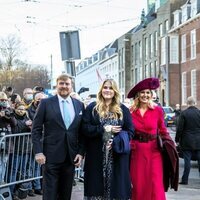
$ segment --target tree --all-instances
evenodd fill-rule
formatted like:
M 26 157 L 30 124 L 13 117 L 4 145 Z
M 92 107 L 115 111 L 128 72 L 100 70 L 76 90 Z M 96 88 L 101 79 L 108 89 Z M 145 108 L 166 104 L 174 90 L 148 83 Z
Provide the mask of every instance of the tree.
M 50 88 L 49 79 L 49 74 L 47 70 L 47 67 L 43 65 L 32 65 L 28 64 L 22 60 L 20 58 L 21 53 L 22 55 L 23 49 L 22 44 L 20 40 L 17 36 L 13 35 L 9 35 L 8 37 L 4 39 L 0 39 L 0 89 L 1 89 L 6 86 L 10 86 L 14 88 L 17 93 L 22 94 L 22 91 L 27 87 L 33 88 L 35 86 L 41 86 L 45 88 Z

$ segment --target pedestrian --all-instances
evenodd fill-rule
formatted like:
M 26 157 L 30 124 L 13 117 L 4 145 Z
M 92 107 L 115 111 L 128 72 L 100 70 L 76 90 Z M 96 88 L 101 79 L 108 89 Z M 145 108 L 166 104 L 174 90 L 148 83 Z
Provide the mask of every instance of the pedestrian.
M 29 108 L 27 110 L 29 118 L 33 121 L 35 114 L 41 100 L 42 99 L 47 98 L 47 96 L 43 93 L 45 92 L 35 92 L 33 96 L 33 101 Z M 40 177 L 41 175 L 41 167 L 37 164 L 35 164 L 35 155 L 33 151 L 32 154 L 32 155 L 29 161 L 30 166 L 32 166 L 30 170 L 30 171 L 33 177 L 34 176 Z M 29 193 L 33 193 L 34 192 L 35 194 L 42 195 L 42 190 L 41 183 L 40 179 L 34 179 L 32 182 L 31 187 Z
M 11 134 L 14 132 L 14 128 L 16 124 L 15 121 L 14 115 L 13 114 L 13 110 L 9 107 L 7 94 L 3 92 L 0 92 L 0 184 L 2 184 L 6 182 L 5 177 L 7 167 L 7 163 L 9 156 L 10 150 L 8 149 L 9 147 L 9 139 L 6 139 L 5 136 Z
M 106 79 L 102 84 L 97 95 L 97 101 L 89 104 L 86 109 L 83 119 L 83 127 L 82 131 L 85 136 L 85 144 L 86 150 L 84 172 L 84 200 L 108 200 L 119 199 L 128 200 L 131 196 L 131 186 L 129 170 L 129 153 L 130 149 L 129 140 L 133 135 L 134 130 L 129 109 L 124 105 L 120 103 L 120 93 L 116 83 L 113 79 Z M 120 149 L 120 145 L 124 145 L 124 149 Z
M 175 122 L 176 128 L 178 126 L 179 118 L 179 117 L 181 113 L 181 111 L 180 104 L 176 104 L 175 107 L 174 111 L 175 115 Z
M 26 109 L 28 109 L 32 103 L 33 101 L 33 92 L 32 88 L 25 88 L 23 91 L 23 96 L 22 100 L 26 106 Z
M 32 122 L 29 118 L 27 114 L 27 112 L 25 108 L 25 104 L 22 102 L 17 102 L 15 106 L 14 113 L 15 121 L 15 125 L 13 134 L 17 134 L 21 133 L 21 136 L 15 136 L 14 145 L 14 149 L 13 147 L 14 152 L 9 156 L 8 179 L 11 182 L 16 182 L 16 180 L 21 179 L 25 179 L 29 177 L 27 177 L 28 167 L 28 161 L 31 154 L 31 147 L 30 136 L 22 134 L 25 133 L 30 132 L 31 129 L 30 129 Z M 28 190 L 30 187 L 31 183 L 29 182 L 24 185 L 24 189 L 29 196 L 35 196 L 34 193 L 28 192 Z M 16 188 L 17 189 L 16 185 L 11 185 L 10 188 L 11 193 L 13 197 L 13 199 L 17 199 L 15 192 Z M 20 177 L 19 179 L 18 175 L 20 171 Z
M 41 100 L 33 121 L 32 132 L 33 149 L 34 149 L 36 161 L 43 167 L 43 200 L 70 200 L 75 167 L 80 165 L 84 151 L 84 146 L 80 130 L 80 126 L 82 121 L 82 115 L 84 111 L 84 107 L 83 103 L 76 99 L 70 97 L 73 85 L 71 77 L 65 74 L 63 74 L 57 77 L 56 83 L 57 95 Z
M 158 145 L 158 134 L 164 138 L 164 135 L 169 141 L 173 142 L 168 133 L 164 122 L 163 111 L 161 107 L 157 104 L 153 102 L 152 97 L 153 95 L 152 90 L 159 88 L 159 80 L 156 78 L 148 78 L 143 80 L 133 87 L 128 94 L 128 98 L 134 98 L 133 104 L 131 108 L 132 120 L 134 124 L 135 128 L 135 134 L 133 138 L 130 143 L 131 145 L 131 158 L 130 171 L 132 186 L 132 200 L 165 200 L 165 188 L 163 180 L 163 156 L 161 151 Z M 177 158 L 178 161 L 178 155 Z
M 200 113 L 199 109 L 195 106 L 195 102 L 194 98 L 191 96 L 187 98 L 187 104 L 188 108 L 181 112 L 180 116 L 179 117 L 179 121 L 176 133 L 176 135 L 175 139 L 176 143 L 180 143 L 180 147 L 182 151 L 183 155 L 184 163 L 184 169 L 181 181 L 179 184 L 182 184 L 187 185 L 191 166 L 191 158 L 194 153 L 196 157 L 198 162 L 198 168 L 200 173 Z

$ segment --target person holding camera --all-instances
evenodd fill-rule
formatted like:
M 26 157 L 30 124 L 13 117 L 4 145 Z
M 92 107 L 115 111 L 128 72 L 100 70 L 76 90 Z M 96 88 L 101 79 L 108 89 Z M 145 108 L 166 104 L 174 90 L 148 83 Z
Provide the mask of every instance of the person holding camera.
M 4 138 L 5 135 L 10 134 L 14 128 L 15 124 L 15 121 L 13 112 L 11 108 L 9 108 L 8 100 L 7 96 L 4 92 L 0 92 L 0 183 L 5 181 L 4 180 L 5 174 L 8 157 L 9 150 L 7 144 L 7 143 Z

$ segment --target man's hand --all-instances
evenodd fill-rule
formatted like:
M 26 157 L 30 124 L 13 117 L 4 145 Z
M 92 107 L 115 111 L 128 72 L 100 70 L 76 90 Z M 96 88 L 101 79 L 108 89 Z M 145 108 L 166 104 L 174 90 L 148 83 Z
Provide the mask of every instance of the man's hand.
M 45 164 L 46 162 L 46 158 L 43 153 L 39 153 L 35 155 L 35 159 L 38 164 L 41 165 Z
M 83 158 L 84 157 L 79 154 L 77 154 L 74 160 L 74 162 L 75 166 L 79 167 Z

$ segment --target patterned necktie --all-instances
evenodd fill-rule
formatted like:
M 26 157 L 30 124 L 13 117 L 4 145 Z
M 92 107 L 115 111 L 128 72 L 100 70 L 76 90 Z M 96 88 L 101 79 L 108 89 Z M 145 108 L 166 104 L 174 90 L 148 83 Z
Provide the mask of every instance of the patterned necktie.
M 63 109 L 63 117 L 66 128 L 68 129 L 70 125 L 71 121 L 71 119 L 69 111 L 67 107 L 67 101 L 63 100 L 62 99 Z

